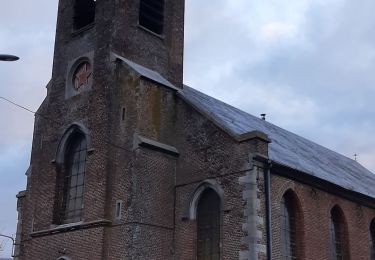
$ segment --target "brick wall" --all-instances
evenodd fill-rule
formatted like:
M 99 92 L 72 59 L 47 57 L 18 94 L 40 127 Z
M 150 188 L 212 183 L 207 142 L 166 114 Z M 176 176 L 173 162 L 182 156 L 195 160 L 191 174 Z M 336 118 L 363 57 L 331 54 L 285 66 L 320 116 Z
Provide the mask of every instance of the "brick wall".
M 177 129 L 176 145 L 181 154 L 177 166 L 176 185 L 175 232 L 175 241 L 176 259 L 196 259 L 197 241 L 197 231 L 196 220 L 191 218 L 189 211 L 194 195 L 202 185 L 214 185 L 221 189 L 222 208 L 221 217 L 222 224 L 221 231 L 221 259 L 239 259 L 242 248 L 243 240 L 246 235 L 242 228 L 245 221 L 243 186 L 239 184 L 239 178 L 248 172 L 252 175 L 251 151 L 255 152 L 260 147 L 252 141 L 239 143 L 197 111 L 181 100 L 178 104 Z M 264 244 L 263 236 L 260 242 Z
M 271 183 L 272 189 L 272 204 L 273 246 L 273 257 L 279 260 L 281 256 L 280 237 L 280 201 L 285 192 L 290 189 L 295 193 L 300 205 L 302 215 L 298 220 L 302 222 L 303 228 L 303 241 L 297 241 L 297 246 L 301 246 L 304 251 L 305 259 L 313 260 L 314 259 L 329 259 L 330 255 L 330 246 L 329 233 L 328 229 L 331 209 L 337 204 L 342 210 L 348 227 L 348 232 L 350 259 L 359 260 L 370 259 L 370 225 L 372 220 L 375 216 L 375 210 L 371 209 L 348 200 L 343 199 L 338 196 L 299 183 L 276 175 L 272 175 Z
M 42 237 L 35 237 L 31 240 L 23 244 L 22 254 L 20 259 L 36 260 L 37 259 L 45 260 L 50 259 L 57 259 L 61 256 L 66 255 L 72 256 L 72 259 L 103 259 L 102 254 L 103 232 L 103 228 L 93 228 L 72 232 L 67 232 L 54 235 L 40 236 Z

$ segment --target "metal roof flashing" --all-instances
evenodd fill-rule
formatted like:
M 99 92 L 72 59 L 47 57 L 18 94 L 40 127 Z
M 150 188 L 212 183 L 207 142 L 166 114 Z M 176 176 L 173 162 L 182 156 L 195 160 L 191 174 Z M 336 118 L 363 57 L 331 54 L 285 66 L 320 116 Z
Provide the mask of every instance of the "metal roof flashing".
M 135 139 L 134 137 L 135 143 L 135 148 L 139 146 L 151 149 L 160 151 L 174 156 L 178 158 L 179 154 L 178 150 L 174 147 L 157 141 L 149 139 L 145 137 L 135 134 Z
M 245 142 L 254 139 L 258 139 L 265 142 L 266 143 L 271 143 L 272 141 L 268 138 L 267 134 L 264 133 L 260 131 L 256 131 L 256 130 L 254 131 L 250 131 L 236 136 L 236 140 L 239 142 Z
M 176 87 L 170 82 L 157 72 L 147 68 L 143 66 L 125 58 L 112 52 L 111 55 L 111 60 L 114 61 L 119 60 L 124 63 L 131 69 L 137 73 L 141 78 L 152 81 L 153 82 L 168 88 L 175 91 L 179 91 L 179 88 Z

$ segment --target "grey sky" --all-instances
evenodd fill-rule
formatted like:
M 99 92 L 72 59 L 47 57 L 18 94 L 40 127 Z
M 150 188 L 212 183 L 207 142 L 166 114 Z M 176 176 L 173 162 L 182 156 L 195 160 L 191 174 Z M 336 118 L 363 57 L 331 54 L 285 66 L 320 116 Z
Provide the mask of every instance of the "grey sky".
M 267 113 L 269 121 L 352 158 L 355 152 L 359 155 L 358 161 L 375 173 L 375 140 L 373 136 L 375 129 L 375 107 L 372 102 L 375 95 L 375 18 L 373 14 L 375 4 L 373 0 L 352 1 L 338 0 L 291 0 L 287 2 L 279 0 L 212 0 L 198 1 L 188 0 L 186 10 L 185 83 L 191 86 L 253 114 Z M 0 0 L 0 53 L 12 53 L 21 57 L 20 61 L 12 63 L 0 62 L 0 95 L 6 97 L 32 109 L 36 110 L 46 94 L 45 87 L 51 75 L 57 0 Z M 33 115 L 0 101 L 0 211 L 0 232 L 14 235 L 16 223 L 16 206 L 15 193 L 25 188 L 25 172 L 28 168 L 33 126 Z M 1 256 L 9 256 L 9 243 L 6 251 Z

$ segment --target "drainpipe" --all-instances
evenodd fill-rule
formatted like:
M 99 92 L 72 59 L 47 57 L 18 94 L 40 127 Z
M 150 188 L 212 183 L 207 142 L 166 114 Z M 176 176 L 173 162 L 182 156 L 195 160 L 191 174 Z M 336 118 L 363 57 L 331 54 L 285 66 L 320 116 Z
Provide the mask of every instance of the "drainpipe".
M 266 223 L 267 243 L 267 258 L 268 260 L 272 260 L 272 218 L 271 199 L 270 178 L 270 172 L 272 165 L 271 161 L 267 160 L 265 163 L 265 175 L 264 180 L 265 192 L 265 196 L 266 216 Z

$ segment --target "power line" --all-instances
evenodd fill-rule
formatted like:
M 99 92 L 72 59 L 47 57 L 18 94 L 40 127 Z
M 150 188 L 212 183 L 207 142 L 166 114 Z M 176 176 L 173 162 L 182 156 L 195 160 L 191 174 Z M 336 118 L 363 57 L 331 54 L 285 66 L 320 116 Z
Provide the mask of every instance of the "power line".
M 58 123 L 57 121 L 44 115 L 34 111 L 28 108 L 18 104 L 15 102 L 1 96 L 0 95 L 0 99 L 2 99 L 7 102 L 17 107 L 27 111 L 28 112 L 29 112 L 35 115 L 38 115 L 45 119 L 52 121 L 56 123 Z
M 0 97 L 0 98 L 4 100 L 9 103 L 14 105 L 31 113 L 36 114 L 38 113 L 34 111 L 31 111 L 33 110 L 27 108 L 12 101 L 8 99 L 1 96 Z
M 1 96 L 0 95 L 0 99 L 1 99 L 17 107 L 35 115 L 41 116 L 43 118 L 47 120 L 49 120 L 55 123 L 61 123 L 57 121 L 44 115 L 34 111 L 30 109 L 15 102 Z M 126 151 L 130 153 L 132 153 L 134 152 L 130 150 L 119 145 L 113 144 L 112 142 L 105 140 L 104 140 L 107 144 L 115 148 L 120 149 Z M 91 134 L 87 134 L 91 137 L 92 138 Z

